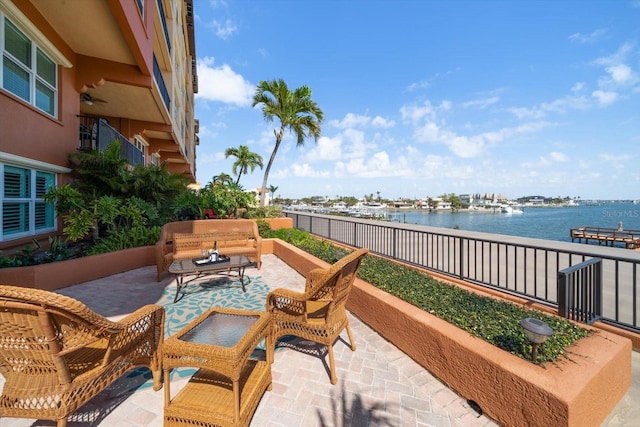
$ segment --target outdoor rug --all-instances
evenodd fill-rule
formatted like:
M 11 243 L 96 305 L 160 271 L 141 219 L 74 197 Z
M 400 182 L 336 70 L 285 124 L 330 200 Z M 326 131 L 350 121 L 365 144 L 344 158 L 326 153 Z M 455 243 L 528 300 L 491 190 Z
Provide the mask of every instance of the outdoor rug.
M 216 275 L 195 280 L 187 284 L 181 291 L 180 299 L 174 303 L 176 289 L 174 280 L 165 288 L 158 303 L 165 308 L 165 339 L 173 335 L 208 309 L 214 307 L 220 307 L 258 311 L 265 311 L 266 305 L 266 299 L 270 289 L 260 276 L 251 277 L 244 276 L 246 292 L 242 291 L 242 284 L 237 276 L 220 276 Z M 140 368 L 130 372 L 127 378 L 132 379 L 142 376 L 131 391 L 135 389 L 153 387 L 151 372 L 146 368 Z M 189 377 L 195 373 L 196 369 L 192 368 L 178 368 L 171 371 L 171 380 Z M 264 340 L 259 345 L 254 353 L 258 358 L 260 353 L 264 354 L 265 345 Z M 142 377 L 146 382 L 140 384 Z

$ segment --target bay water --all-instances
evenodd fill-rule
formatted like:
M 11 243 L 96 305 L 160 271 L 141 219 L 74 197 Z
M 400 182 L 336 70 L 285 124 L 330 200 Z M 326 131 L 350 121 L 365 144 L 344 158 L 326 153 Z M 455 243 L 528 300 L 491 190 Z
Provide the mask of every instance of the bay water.
M 570 242 L 570 229 L 584 226 L 610 228 L 617 229 L 620 221 L 626 231 L 634 230 L 640 232 L 640 204 L 629 202 L 605 202 L 568 207 L 523 207 L 524 214 L 512 214 L 471 211 L 449 212 L 445 211 L 411 210 L 398 210 L 388 213 L 388 218 L 395 222 L 424 225 L 442 228 L 454 228 L 462 230 L 474 231 Z

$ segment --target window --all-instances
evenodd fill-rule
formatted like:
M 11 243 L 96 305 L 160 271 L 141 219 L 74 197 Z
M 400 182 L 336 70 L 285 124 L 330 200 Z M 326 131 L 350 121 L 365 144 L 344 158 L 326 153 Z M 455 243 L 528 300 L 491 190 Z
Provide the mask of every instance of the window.
M 160 156 L 156 153 L 152 153 L 154 154 L 151 154 L 150 162 L 152 165 L 159 166 L 160 164 Z
M 42 198 L 49 188 L 55 186 L 55 174 L 11 165 L 0 165 L 2 172 L 2 186 L 3 190 L 1 195 L 2 207 L 2 240 L 38 234 L 51 230 L 55 230 L 55 214 L 53 204 L 45 203 Z
M 4 17 L 1 22 L 2 26 L 2 35 L 0 39 L 2 51 L 2 71 L 0 75 L 3 88 L 48 114 L 55 117 L 57 113 L 57 64 L 45 54 L 42 50 L 11 22 L 8 18 Z
M 137 5 L 141 16 L 144 17 L 144 0 L 136 0 L 136 3 Z

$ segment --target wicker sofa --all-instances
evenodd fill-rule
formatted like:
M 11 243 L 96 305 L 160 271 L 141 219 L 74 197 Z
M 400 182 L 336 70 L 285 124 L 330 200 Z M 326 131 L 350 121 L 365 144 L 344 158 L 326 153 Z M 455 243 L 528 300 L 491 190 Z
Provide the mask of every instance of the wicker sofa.
M 256 221 L 246 219 L 214 219 L 212 220 L 193 220 L 168 223 L 162 227 L 160 238 L 156 245 L 157 280 L 160 281 L 163 272 L 167 271 L 171 263 L 177 259 L 195 258 L 201 256 L 201 249 L 212 248 L 213 242 L 217 242 L 220 253 L 224 255 L 245 255 L 255 262 L 259 270 L 261 266 L 262 240 L 259 234 Z M 191 240 L 200 241 L 196 246 L 183 246 L 176 249 L 173 238 L 177 234 L 181 235 L 192 234 Z

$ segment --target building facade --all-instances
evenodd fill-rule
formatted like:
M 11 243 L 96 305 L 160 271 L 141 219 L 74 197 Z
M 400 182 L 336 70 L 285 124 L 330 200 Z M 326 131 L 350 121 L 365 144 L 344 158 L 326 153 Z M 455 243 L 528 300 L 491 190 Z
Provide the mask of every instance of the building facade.
M 0 70 L 0 188 L 1 211 L 0 249 L 22 246 L 34 238 L 43 239 L 59 233 L 60 226 L 52 206 L 42 202 L 41 197 L 50 186 L 58 186 L 69 181 L 68 155 L 76 151 L 91 148 L 102 150 L 115 139 L 121 140 L 122 154 L 131 164 L 164 164 L 170 172 L 185 174 L 195 184 L 198 122 L 194 115 L 194 95 L 198 90 L 195 46 L 193 0 L 0 0 L 0 49 L 2 53 L 2 66 Z

